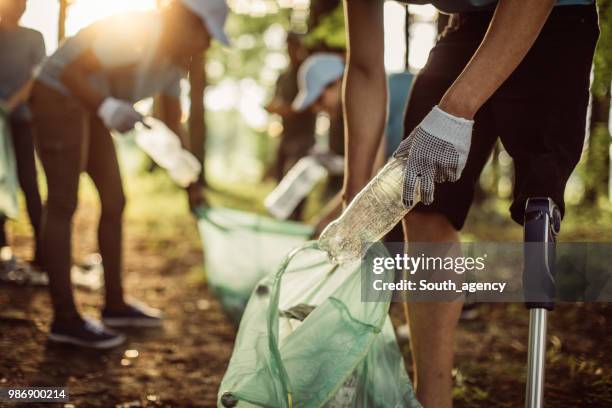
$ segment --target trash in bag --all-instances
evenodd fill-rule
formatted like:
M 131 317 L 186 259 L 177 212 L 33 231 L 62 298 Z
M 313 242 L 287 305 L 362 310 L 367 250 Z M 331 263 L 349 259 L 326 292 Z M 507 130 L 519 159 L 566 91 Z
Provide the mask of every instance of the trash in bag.
M 18 183 L 14 150 L 6 113 L 0 108 L 0 214 L 10 218 L 16 218 L 19 212 L 18 207 Z
M 241 321 L 233 353 L 218 394 L 218 407 L 273 407 L 278 408 L 303 407 L 350 408 L 395 407 L 421 407 L 413 392 L 388 314 L 391 299 L 389 292 L 382 292 L 376 302 L 362 302 L 361 280 L 364 266 L 373 263 L 357 261 L 338 265 L 330 262 L 327 253 L 319 249 L 317 242 L 309 242 L 294 251 L 284 259 L 276 274 L 265 276 L 254 290 Z M 389 256 L 383 244 L 374 244 L 365 257 Z
M 275 220 L 265 216 L 226 208 L 201 208 L 197 210 L 199 218 L 199 228 L 203 244 L 207 282 L 220 301 L 224 310 L 235 323 L 239 322 L 250 295 L 257 284 L 264 276 L 275 272 L 286 254 L 294 248 L 304 243 L 313 232 L 313 227 L 301 223 Z

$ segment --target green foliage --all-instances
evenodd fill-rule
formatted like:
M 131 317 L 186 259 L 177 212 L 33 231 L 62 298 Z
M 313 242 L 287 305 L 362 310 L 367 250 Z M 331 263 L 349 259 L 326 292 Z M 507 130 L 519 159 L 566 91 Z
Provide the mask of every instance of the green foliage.
M 289 10 L 283 8 L 277 13 L 269 14 L 259 17 L 255 17 L 244 14 L 231 13 L 226 24 L 226 30 L 232 41 L 232 47 L 223 47 L 215 43 L 206 56 L 207 61 L 217 61 L 224 65 L 224 72 L 217 77 L 209 77 L 209 82 L 214 84 L 220 80 L 228 77 L 239 78 L 252 78 L 259 82 L 261 79 L 262 69 L 266 64 L 266 57 L 270 51 L 264 40 L 265 31 L 271 26 L 279 24 L 286 29 L 289 27 Z
M 323 47 L 330 49 L 346 49 L 346 33 L 343 6 L 341 2 L 332 12 L 322 17 L 318 25 L 312 28 L 306 37 L 305 42 L 306 46 L 311 49 Z
M 607 196 L 608 190 L 609 155 L 610 141 L 610 137 L 606 123 L 595 123 L 590 130 L 589 149 L 583 176 L 586 189 L 586 201 L 592 204 L 596 204 L 599 197 L 603 196 Z
M 600 96 L 609 95 L 609 90 L 612 79 L 612 0 L 598 0 L 597 3 L 599 14 L 600 35 L 597 48 L 594 59 L 594 79 L 592 89 L 595 96 Z
M 610 89 L 612 78 L 612 0 L 598 0 L 600 35 L 594 58 L 594 76 L 591 90 L 593 98 L 592 103 L 589 146 L 584 165 L 585 202 L 592 205 L 596 205 L 601 197 L 607 197 L 609 180 L 608 174 L 610 162 L 609 158 L 610 138 L 608 127 L 610 100 Z

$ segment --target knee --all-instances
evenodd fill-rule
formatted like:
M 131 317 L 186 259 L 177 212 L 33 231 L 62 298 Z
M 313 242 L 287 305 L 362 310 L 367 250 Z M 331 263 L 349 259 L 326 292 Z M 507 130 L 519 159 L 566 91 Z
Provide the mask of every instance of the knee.
M 119 193 L 114 195 L 111 199 L 103 200 L 101 204 L 101 216 L 107 219 L 119 221 L 122 217 L 126 204 L 126 199 L 124 194 L 122 191 Z
M 459 240 L 459 233 L 444 214 L 436 212 L 416 211 L 412 211 L 405 216 L 404 221 L 405 240 L 415 242 L 453 242 Z
M 58 217 L 64 219 L 70 219 L 76 211 L 77 205 L 77 199 L 76 194 L 73 196 L 65 196 L 54 194 L 50 191 L 46 205 L 47 213 L 53 216 Z

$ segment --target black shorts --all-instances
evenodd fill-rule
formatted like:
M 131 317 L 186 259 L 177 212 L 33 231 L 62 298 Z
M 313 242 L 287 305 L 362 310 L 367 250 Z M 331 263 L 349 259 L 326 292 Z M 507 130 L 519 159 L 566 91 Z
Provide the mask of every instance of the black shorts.
M 446 215 L 456 229 L 460 230 L 463 226 L 473 199 L 476 184 L 498 137 L 514 161 L 515 177 L 511 215 L 516 222 L 522 223 L 525 204 L 528 197 L 551 197 L 564 212 L 563 198 L 566 182 L 580 158 L 584 144 L 592 58 L 599 33 L 596 6 L 560 6 L 554 8 L 535 43 L 519 66 L 476 114 L 471 147 L 466 166 L 459 182 L 437 184 L 434 203 L 428 206 L 420 204 L 415 210 L 439 212 Z M 454 15 L 430 54 L 426 65 L 417 76 L 411 91 L 405 115 L 405 138 L 437 103 L 465 67 L 482 40 L 492 16 L 492 11 Z

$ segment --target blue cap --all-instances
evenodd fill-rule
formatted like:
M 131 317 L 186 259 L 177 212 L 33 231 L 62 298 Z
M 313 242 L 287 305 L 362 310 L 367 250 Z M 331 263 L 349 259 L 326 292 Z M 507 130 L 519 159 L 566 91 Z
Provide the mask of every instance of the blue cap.
M 216 39 L 224 45 L 230 45 L 230 41 L 225 32 L 224 28 L 225 22 L 229 13 L 229 9 L 225 0 L 180 0 L 182 4 L 199 17 L 201 18 L 205 26 L 208 30 L 212 37 Z
M 327 86 L 336 81 L 343 76 L 344 70 L 344 61 L 339 55 L 332 53 L 316 53 L 307 58 L 303 63 L 298 72 L 298 82 L 299 92 L 292 104 L 294 111 L 304 111 L 317 101 Z

